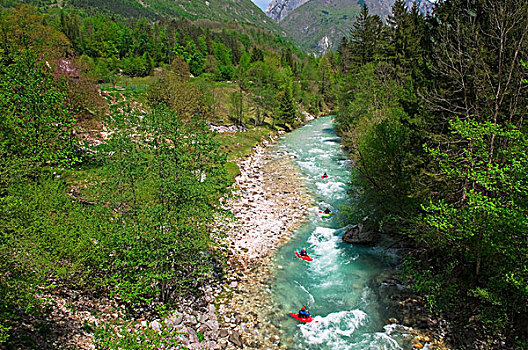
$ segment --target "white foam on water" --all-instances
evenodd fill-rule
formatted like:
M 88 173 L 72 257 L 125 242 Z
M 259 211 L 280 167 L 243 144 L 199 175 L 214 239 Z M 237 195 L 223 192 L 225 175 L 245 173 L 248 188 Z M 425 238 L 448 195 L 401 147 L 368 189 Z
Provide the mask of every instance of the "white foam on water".
M 326 252 L 317 252 L 317 254 L 330 253 L 335 250 L 335 244 L 338 240 L 339 237 L 335 233 L 336 230 L 331 228 L 317 226 L 308 239 L 308 242 L 314 246 L 316 250 L 317 249 L 324 246 L 325 244 L 332 243 L 332 246 L 327 246 Z
M 404 349 L 398 341 L 403 342 L 407 339 L 413 338 L 410 334 L 410 329 L 401 325 L 395 324 L 384 325 L 384 331 L 382 332 L 368 333 L 364 334 L 361 340 L 353 346 L 354 349 L 369 349 L 392 350 L 400 350 Z
M 340 238 L 335 234 L 335 229 L 327 228 L 318 226 L 311 234 L 308 240 L 317 256 L 317 264 L 311 264 L 310 267 L 313 273 L 336 280 L 340 280 L 334 277 L 331 272 L 339 270 L 339 266 L 336 263 L 340 254 L 341 254 L 339 249 L 336 248 Z
M 345 282 L 341 281 L 337 281 L 334 279 L 335 280 L 331 280 L 323 282 L 319 282 L 318 287 L 320 289 L 326 289 L 331 288 L 337 286 L 343 286 Z
M 320 205 L 308 208 L 308 211 L 312 214 L 314 214 L 314 218 L 315 217 L 319 216 L 320 206 L 318 206 Z
M 319 167 L 311 161 L 297 161 L 297 163 L 301 168 L 310 174 L 317 175 L 320 171 Z
M 312 148 L 308 150 L 308 154 L 315 154 L 320 155 L 325 154 L 328 152 L 324 150 L 319 148 Z
M 370 298 L 371 300 L 370 294 L 371 296 L 371 289 L 366 286 L 365 285 L 362 291 L 361 300 L 362 302 L 366 307 L 369 303 Z
M 336 312 L 324 317 L 318 316 L 314 317 L 314 321 L 307 324 L 299 325 L 300 332 L 299 337 L 302 336 L 302 344 L 297 345 L 299 349 L 312 349 L 327 348 L 343 350 L 363 350 L 367 349 L 386 350 L 404 350 L 400 343 L 404 343 L 412 338 L 407 327 L 395 324 L 386 325 L 382 332 L 365 333 L 361 335 L 359 339 L 353 337 L 354 333 L 361 327 L 366 326 L 368 322 L 368 316 L 364 311 L 356 310 Z
M 365 325 L 367 321 L 367 314 L 360 310 L 353 310 L 349 311 L 343 311 L 329 314 L 326 317 L 316 316 L 313 322 L 299 326 L 302 336 L 304 344 L 313 345 L 321 344 L 328 348 L 337 349 L 350 349 L 351 335 L 360 327 Z M 306 348 L 304 345 L 302 348 Z
M 324 159 L 329 159 L 333 156 L 329 153 L 325 153 L 318 156 L 318 158 L 319 160 Z
M 315 299 L 311 293 L 301 284 L 297 281 L 294 282 L 303 290 L 303 291 L 307 293 L 310 298 L 310 299 L 312 306 L 315 302 Z
M 317 181 L 316 186 L 318 190 L 322 195 L 327 197 L 331 197 L 335 199 L 338 198 L 343 198 L 345 194 L 346 196 L 345 184 L 341 182 L 318 182 Z

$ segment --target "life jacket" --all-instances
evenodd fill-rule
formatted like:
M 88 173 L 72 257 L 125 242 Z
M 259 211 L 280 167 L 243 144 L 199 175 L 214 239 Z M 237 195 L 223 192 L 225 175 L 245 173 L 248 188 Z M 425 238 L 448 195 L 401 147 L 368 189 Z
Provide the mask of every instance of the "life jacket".
M 309 317 L 311 315 L 306 311 L 308 310 L 304 310 L 302 308 L 299 312 L 299 315 L 305 316 Z

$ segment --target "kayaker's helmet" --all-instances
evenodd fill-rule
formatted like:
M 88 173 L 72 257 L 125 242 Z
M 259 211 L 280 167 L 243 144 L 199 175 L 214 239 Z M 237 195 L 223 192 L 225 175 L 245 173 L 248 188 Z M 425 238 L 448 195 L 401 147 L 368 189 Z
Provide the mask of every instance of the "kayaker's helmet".
M 300 309 L 302 310 L 306 310 L 306 307 L 304 306 Z
M 306 248 L 301 249 L 304 251 L 306 251 Z

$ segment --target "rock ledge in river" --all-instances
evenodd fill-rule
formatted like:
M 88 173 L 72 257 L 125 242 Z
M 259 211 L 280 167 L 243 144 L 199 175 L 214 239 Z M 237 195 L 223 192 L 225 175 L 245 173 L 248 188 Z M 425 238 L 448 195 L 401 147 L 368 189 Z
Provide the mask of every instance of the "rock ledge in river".
M 346 231 L 341 239 L 346 243 L 364 245 L 374 245 L 379 239 L 379 235 L 376 233 L 367 230 L 363 230 L 363 224 L 359 223 L 359 224 L 353 226 Z

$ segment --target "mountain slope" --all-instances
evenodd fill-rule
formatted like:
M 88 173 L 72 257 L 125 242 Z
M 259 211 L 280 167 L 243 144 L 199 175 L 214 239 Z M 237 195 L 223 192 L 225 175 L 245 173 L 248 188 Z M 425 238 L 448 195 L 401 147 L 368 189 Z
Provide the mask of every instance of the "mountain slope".
M 26 0 L 22 1 L 12 0 L 5 1 L 12 6 L 22 2 L 30 3 L 41 8 L 59 7 L 66 7 L 71 6 L 85 9 L 91 12 L 104 12 L 129 17 L 157 19 L 163 17 L 187 18 L 191 20 L 206 19 L 214 21 L 249 24 L 266 29 L 278 35 L 285 36 L 285 32 L 273 21 L 268 18 L 251 0 L 103 0 L 65 0 L 61 1 L 51 0 Z
M 292 37 L 296 38 L 302 48 L 310 52 L 321 54 L 327 50 L 336 48 L 343 36 L 347 36 L 353 23 L 353 18 L 360 12 L 360 6 L 356 0 L 312 0 L 292 11 L 280 24 Z
M 336 48 L 343 36 L 347 36 L 356 16 L 359 12 L 361 6 L 365 4 L 369 7 L 370 13 L 378 15 L 385 21 L 391 13 L 395 0 L 273 0 L 266 10 L 266 14 L 279 23 L 291 37 L 295 38 L 300 47 L 307 51 L 322 54 L 327 50 Z M 437 0 L 405 0 L 406 5 L 409 9 L 415 4 L 423 15 L 430 14 Z

